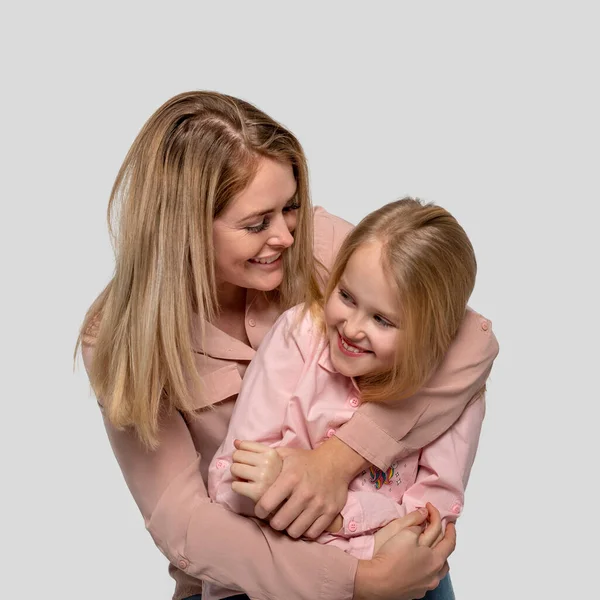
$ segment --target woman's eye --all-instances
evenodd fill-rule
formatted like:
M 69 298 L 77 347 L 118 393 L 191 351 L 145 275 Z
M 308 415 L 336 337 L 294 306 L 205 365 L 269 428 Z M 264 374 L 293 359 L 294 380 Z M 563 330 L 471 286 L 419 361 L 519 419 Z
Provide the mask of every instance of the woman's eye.
M 286 213 L 297 210 L 300 208 L 300 204 L 297 202 L 293 203 L 284 207 L 283 212 Z
M 244 228 L 249 232 L 254 233 L 259 233 L 264 230 L 268 228 L 270 222 L 268 218 L 265 218 L 262 223 L 259 224 L 254 226 L 248 226 Z

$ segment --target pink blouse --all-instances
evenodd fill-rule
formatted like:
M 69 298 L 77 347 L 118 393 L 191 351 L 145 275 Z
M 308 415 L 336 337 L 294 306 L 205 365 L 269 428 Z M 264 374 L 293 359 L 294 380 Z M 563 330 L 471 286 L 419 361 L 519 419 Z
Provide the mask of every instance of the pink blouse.
M 337 432 L 339 428 L 353 417 L 361 404 L 360 395 L 352 380 L 338 373 L 332 364 L 328 345 L 308 313 L 297 323 L 301 307 L 296 307 L 284 313 L 267 335 L 248 369 L 231 418 L 227 436 L 214 456 L 209 468 L 208 488 L 211 499 L 238 513 L 254 516 L 254 502 L 234 492 L 231 486 L 234 479 L 230 471 L 235 439 L 257 441 L 274 447 L 315 448 Z M 395 458 L 385 472 L 373 466 L 351 482 L 347 502 L 342 512 L 344 528 L 334 535 L 324 534 L 317 541 L 335 546 L 361 559 L 370 559 L 373 553 L 374 531 L 395 519 L 430 502 L 439 509 L 444 523 L 455 520 L 462 510 L 465 490 L 477 448 L 485 409 L 484 398 L 483 393 L 469 404 L 460 418 L 443 435 L 426 447 L 403 458 Z M 203 597 L 207 600 L 224 597 L 232 592 L 207 584 Z
M 107 434 L 126 483 L 142 514 L 145 525 L 157 546 L 169 561 L 169 570 L 176 583 L 173 600 L 201 593 L 201 579 L 258 599 L 293 597 L 302 600 L 339 598 L 345 600 L 352 599 L 357 559 L 335 547 L 290 538 L 258 520 L 234 514 L 209 498 L 206 488 L 209 463 L 224 438 L 245 371 L 260 344 L 282 312 L 265 294 L 248 289 L 245 320 L 249 346 L 210 325 L 203 345 L 197 325 L 192 332 L 197 367 L 207 391 L 207 397 L 198 398 L 198 410 L 193 419 L 176 412 L 161 420 L 160 447 L 152 453 L 146 450 L 132 430 L 117 430 L 104 418 Z M 398 457 L 406 456 L 436 439 L 457 421 L 470 401 L 479 395 L 499 349 L 489 321 L 475 313 L 469 312 L 455 340 L 438 370 L 423 389 L 397 408 L 372 404 L 363 405 L 335 434 L 371 463 L 384 470 Z M 315 212 L 315 255 L 328 269 L 352 225 L 316 207 Z M 83 357 L 87 369 L 92 362 L 96 329 L 92 326 L 84 337 Z

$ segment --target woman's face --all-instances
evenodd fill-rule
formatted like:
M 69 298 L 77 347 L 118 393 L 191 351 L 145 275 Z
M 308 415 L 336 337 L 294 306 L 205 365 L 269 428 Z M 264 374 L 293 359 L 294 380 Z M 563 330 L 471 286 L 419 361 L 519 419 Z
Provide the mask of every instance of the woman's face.
M 327 302 L 325 312 L 331 359 L 335 369 L 347 377 L 355 377 L 387 371 L 392 368 L 401 334 L 398 295 L 381 265 L 381 245 L 378 241 L 358 247 L 349 259 L 343 274 Z
M 246 189 L 235 198 L 214 222 L 213 235 L 217 283 L 222 288 L 227 285 L 264 291 L 276 289 L 283 281 L 283 264 L 282 255 L 294 242 L 293 232 L 296 228 L 298 205 L 295 197 L 297 186 L 290 164 L 262 158 L 254 178 Z

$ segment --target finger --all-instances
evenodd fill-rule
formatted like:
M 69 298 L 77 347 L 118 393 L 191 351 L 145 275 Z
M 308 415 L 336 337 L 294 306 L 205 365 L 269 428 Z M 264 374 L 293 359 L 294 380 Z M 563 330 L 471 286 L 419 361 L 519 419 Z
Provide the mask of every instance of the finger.
M 306 534 L 307 530 L 314 525 L 318 517 L 322 517 L 320 511 L 304 510 L 291 524 L 286 530 L 289 536 L 293 538 L 298 538 L 301 536 Z M 334 520 L 331 518 L 326 518 L 327 522 L 323 529 Z
M 409 527 L 408 527 L 402 530 L 403 531 L 408 531 L 415 535 L 417 538 L 422 534 L 424 529 L 424 525 L 417 525 Z
M 450 569 L 447 561 L 446 560 L 440 572 L 440 581 L 447 575 Z
M 236 493 L 249 498 L 255 502 L 259 494 L 255 484 L 250 482 L 233 481 L 232 484 L 232 490 Z
M 420 537 L 419 541 L 419 545 L 423 546 L 432 547 L 442 532 L 442 526 L 441 517 L 438 510 L 432 510 L 435 508 L 429 503 L 426 504 L 429 514 L 429 523 L 424 532 Z
M 443 538 L 444 533 L 442 530 L 434 542 L 431 546 L 432 549 L 436 547 Z
M 270 486 L 256 505 L 255 512 L 256 516 L 263 519 L 278 509 L 278 507 L 284 503 L 291 494 L 293 490 L 278 478 L 273 485 Z
M 446 527 L 446 530 L 443 538 L 433 550 L 434 553 L 439 560 L 441 564 L 447 560 L 454 550 L 456 545 L 456 531 L 453 523 L 449 523 Z
M 429 515 L 429 511 L 425 508 L 420 508 L 413 511 L 398 519 L 397 521 L 400 527 L 406 527 L 414 525 L 424 525 Z
M 234 462 L 248 465 L 257 466 L 261 461 L 261 455 L 260 453 L 242 450 L 237 450 L 233 452 L 232 458 Z
M 322 515 L 316 519 L 312 525 L 304 532 L 303 536 L 311 539 L 315 539 L 324 532 L 332 521 L 331 517 L 328 515 Z
M 272 450 L 270 446 L 260 443 L 246 440 L 242 441 L 238 440 L 234 440 L 234 446 L 239 450 L 243 450 L 252 452 L 263 453 Z
M 270 522 L 272 528 L 280 531 L 285 530 L 291 525 L 306 508 L 305 501 L 297 497 L 297 495 L 292 495 L 276 513 Z M 307 525 L 309 526 L 313 524 L 315 516 L 312 521 Z
M 237 478 L 255 482 L 258 480 L 260 474 L 258 469 L 252 466 L 239 463 L 232 463 L 230 470 L 232 475 Z

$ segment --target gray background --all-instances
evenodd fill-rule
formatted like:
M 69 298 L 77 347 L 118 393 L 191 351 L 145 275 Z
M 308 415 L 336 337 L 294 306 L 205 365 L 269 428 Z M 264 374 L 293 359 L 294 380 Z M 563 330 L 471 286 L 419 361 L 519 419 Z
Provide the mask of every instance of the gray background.
M 2 12 L 1 136 L 2 378 L 1 458 L 2 570 L 0 597 L 165 600 L 172 591 L 164 557 L 154 548 L 112 456 L 81 363 L 73 375 L 71 354 L 84 311 L 111 276 L 112 258 L 105 222 L 106 205 L 113 180 L 131 142 L 149 115 L 170 96 L 191 89 L 213 89 L 246 98 L 289 127 L 302 141 L 310 162 L 313 201 L 354 223 L 375 207 L 408 193 L 442 204 L 461 220 L 476 247 L 480 275 L 470 304 L 491 320 L 502 347 L 489 383 L 488 412 L 450 567 L 459 600 L 594 597 L 598 534 L 595 483 L 597 468 L 598 250 L 597 219 L 599 147 L 598 22 L 596 3 L 568 2 L 437 3 L 279 2 L 164 3 L 164 8 L 127 2 L 79 3 L 29 3 Z

